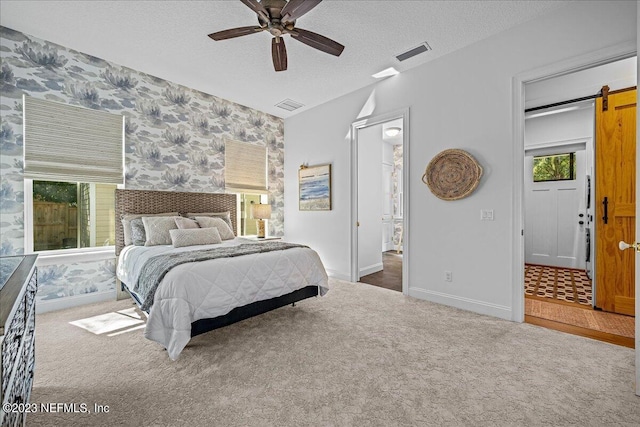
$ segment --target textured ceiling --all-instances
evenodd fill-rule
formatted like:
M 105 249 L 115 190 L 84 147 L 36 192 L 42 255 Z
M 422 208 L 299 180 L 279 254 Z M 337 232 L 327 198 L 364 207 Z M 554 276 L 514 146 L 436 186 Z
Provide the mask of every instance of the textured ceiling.
M 347 46 L 340 57 L 331 56 L 285 36 L 289 62 L 288 71 L 275 73 L 271 60 L 270 36 L 267 32 L 218 42 L 208 39 L 207 34 L 229 28 L 257 24 L 256 15 L 238 0 L 211 1 L 19 1 L 1 0 L 0 5 L 0 25 L 165 79 L 285 118 L 373 83 L 372 74 L 391 66 L 404 71 L 546 13 L 549 13 L 568 2 L 559 1 L 364 1 L 326 0 L 297 21 L 297 26 L 326 36 Z M 426 40 L 433 50 L 400 63 L 395 59 L 396 55 L 416 46 Z M 290 113 L 274 105 L 288 97 L 306 106 Z

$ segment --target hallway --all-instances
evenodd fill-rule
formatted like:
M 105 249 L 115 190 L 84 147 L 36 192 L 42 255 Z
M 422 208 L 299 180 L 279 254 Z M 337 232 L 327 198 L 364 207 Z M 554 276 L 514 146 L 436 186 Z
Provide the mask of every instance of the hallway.
M 398 254 L 394 251 L 388 251 L 383 253 L 383 270 L 360 278 L 360 282 L 388 289 L 400 292 L 402 292 L 402 253 Z

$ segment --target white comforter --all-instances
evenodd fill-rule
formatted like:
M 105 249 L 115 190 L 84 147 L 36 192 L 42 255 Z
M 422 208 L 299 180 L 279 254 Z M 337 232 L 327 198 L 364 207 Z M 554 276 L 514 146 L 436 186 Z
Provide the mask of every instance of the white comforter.
M 175 360 L 191 338 L 191 323 L 200 319 L 211 318 L 226 314 L 236 307 L 280 296 L 308 286 L 318 286 L 320 296 L 328 291 L 327 275 L 318 254 L 310 248 L 293 248 L 282 251 L 276 251 L 183 264 L 175 267 L 166 274 L 155 293 L 154 302 L 150 310 L 144 336 L 161 344 L 166 348 L 171 359 Z M 150 247 L 130 246 L 124 248 L 118 258 L 117 277 L 131 289 L 135 284 L 145 261 L 153 256 L 167 253 L 211 248 L 220 245 L 205 245 L 179 248 L 171 246 L 154 246 Z M 251 242 L 240 238 L 221 243 L 226 246 Z

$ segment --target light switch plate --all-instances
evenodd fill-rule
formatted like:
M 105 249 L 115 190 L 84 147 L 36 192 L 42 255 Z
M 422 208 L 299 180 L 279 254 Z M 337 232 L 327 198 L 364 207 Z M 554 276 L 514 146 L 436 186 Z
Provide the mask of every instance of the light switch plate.
M 481 212 L 481 218 L 479 219 L 486 221 L 493 221 L 494 219 L 494 210 L 488 210 L 482 209 Z

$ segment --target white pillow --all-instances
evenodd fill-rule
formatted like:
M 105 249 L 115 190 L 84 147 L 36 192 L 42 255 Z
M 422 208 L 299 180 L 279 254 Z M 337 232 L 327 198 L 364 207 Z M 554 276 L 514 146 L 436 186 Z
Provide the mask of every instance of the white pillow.
M 229 227 L 233 229 L 233 228 L 230 215 L 230 211 L 225 211 L 227 212 L 215 212 L 193 213 L 188 213 L 185 215 L 186 217 L 193 218 L 197 216 L 200 217 L 216 217 L 221 218 L 227 223 Z
M 121 215 L 121 220 L 123 228 L 124 240 L 124 245 L 127 246 L 132 244 L 131 231 L 131 220 L 138 218 L 141 218 L 145 216 L 149 217 L 158 216 L 179 216 L 178 212 L 173 212 L 169 213 L 147 214 L 133 214 L 125 213 Z
M 141 217 L 144 224 L 146 239 L 145 246 L 164 245 L 168 245 L 172 244 L 169 230 L 178 228 L 175 221 L 175 217 L 162 217 L 157 216 L 153 217 Z
M 222 242 L 220 235 L 217 228 L 213 227 L 209 228 L 185 229 L 175 229 L 169 230 L 173 246 L 177 248 L 187 246 L 213 244 L 217 244 Z
M 233 232 L 226 222 L 223 219 L 215 217 L 202 217 L 198 216 L 194 218 L 196 219 L 201 228 L 208 228 L 213 227 L 217 228 L 222 240 L 226 240 L 233 239 L 235 236 Z
M 200 227 L 197 221 L 193 219 L 189 218 L 180 217 L 176 217 L 175 220 L 178 229 L 195 229 L 200 228 Z

